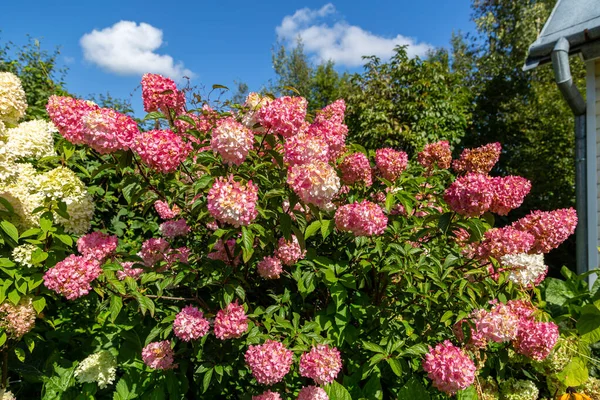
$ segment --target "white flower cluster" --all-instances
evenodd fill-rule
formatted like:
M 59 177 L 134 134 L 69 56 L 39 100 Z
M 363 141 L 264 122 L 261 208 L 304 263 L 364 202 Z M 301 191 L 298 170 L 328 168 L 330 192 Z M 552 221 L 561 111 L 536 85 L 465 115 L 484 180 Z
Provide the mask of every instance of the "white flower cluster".
M 15 75 L 9 72 L 0 72 L 0 120 L 8 124 L 16 124 L 25 114 L 27 107 L 26 97 L 19 78 Z
M 33 254 L 39 248 L 32 244 L 24 244 L 14 248 L 12 252 L 12 257 L 14 261 L 23 266 L 31 268 L 39 265 L 32 262 L 32 258 Z
M 506 255 L 501 258 L 501 262 L 504 267 L 511 269 L 508 279 L 513 282 L 525 286 L 529 286 L 535 283 L 541 275 L 545 274 L 547 272 L 547 268 L 544 264 L 544 259 L 543 254 L 531 254 L 522 253 L 518 254 L 512 254 Z
M 39 212 L 33 213 L 34 210 L 45 205 L 47 201 L 63 201 L 67 206 L 68 220 L 55 213 L 55 221 L 63 225 L 66 231 L 75 234 L 83 234 L 89 230 L 94 210 L 94 203 L 83 182 L 69 168 L 59 167 L 45 173 L 39 173 L 29 164 L 17 164 L 17 178 L 12 182 L 6 185 L 0 185 L 0 195 L 11 203 L 18 218 L 14 224 L 24 229 L 30 228 L 38 225 Z
M 30 158 L 40 159 L 41 158 L 55 155 L 54 146 L 53 135 L 57 130 L 53 123 L 40 120 L 33 120 L 20 123 L 17 127 L 8 129 L 6 133 L 7 138 L 6 151 L 11 154 L 15 159 Z
M 1 390 L 0 388 L 0 399 L 3 400 L 16 400 L 16 398 L 12 392 L 2 388 Z
M 113 383 L 116 377 L 117 362 L 114 356 L 109 351 L 103 350 L 89 356 L 80 363 L 75 371 L 75 375 L 80 383 L 88 383 L 97 382 L 100 389 L 104 389 L 109 385 Z
M 511 378 L 501 383 L 501 391 L 502 399 L 509 400 L 537 400 L 539 395 L 539 390 L 533 382 L 529 380 L 518 380 Z

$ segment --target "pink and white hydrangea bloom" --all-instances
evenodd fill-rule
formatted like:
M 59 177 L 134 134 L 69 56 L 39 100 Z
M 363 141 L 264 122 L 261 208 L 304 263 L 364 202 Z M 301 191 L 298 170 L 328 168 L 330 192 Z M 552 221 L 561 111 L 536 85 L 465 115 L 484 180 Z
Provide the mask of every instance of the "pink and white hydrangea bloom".
M 275 256 L 280 259 L 283 264 L 289 266 L 293 265 L 301 259 L 303 259 L 306 253 L 306 251 L 301 248 L 297 238 L 295 235 L 292 235 L 290 241 L 288 241 L 283 237 L 278 240 L 278 246 L 275 252 Z
M 198 339 L 204 336 L 208 333 L 210 326 L 208 320 L 205 319 L 202 312 L 195 307 L 190 305 L 182 309 L 177 315 L 173 324 L 173 333 L 180 339 L 187 342 L 189 341 Z
M 387 227 L 388 219 L 380 206 L 364 199 L 361 203 L 357 202 L 339 207 L 335 214 L 335 223 L 337 228 L 341 231 L 351 232 L 356 236 L 366 236 L 381 235 Z
M 340 189 L 340 181 L 334 169 L 327 163 L 320 161 L 315 161 L 309 164 L 295 165 L 291 166 L 288 171 L 287 183 L 301 199 L 304 203 L 316 205 L 318 207 L 323 208 L 328 205 Z
M 433 386 L 445 393 L 452 395 L 459 391 L 468 387 L 474 382 L 475 378 L 476 367 L 474 363 L 463 350 L 455 346 L 450 341 L 445 341 L 437 345 L 426 354 L 422 364 L 425 371 L 433 382 Z
M 155 342 L 150 343 L 142 349 L 142 358 L 144 363 L 152 369 L 164 370 L 176 368 L 177 366 L 174 362 L 174 353 L 171 347 L 171 343 L 168 339 L 163 341 Z
M 230 224 L 236 227 L 249 225 L 257 216 L 256 203 L 258 199 L 258 187 L 249 180 L 245 185 L 234 180 L 231 174 L 228 179 L 221 177 L 215 181 L 207 196 L 208 204 L 208 210 L 215 219 L 221 222 Z
M 213 130 L 211 142 L 211 146 L 214 152 L 220 155 L 224 163 L 229 164 L 240 165 L 246 158 L 254 142 L 254 135 L 251 130 L 247 128 L 232 117 L 222 119 L 218 120 L 216 126 Z
M 319 344 L 311 349 L 309 352 L 302 354 L 299 367 L 300 375 L 306 377 L 313 379 L 317 383 L 321 385 L 329 384 L 335 379 L 342 368 L 342 362 L 340 352 L 334 347 L 331 348 L 327 345 Z
M 236 303 L 229 303 L 226 308 L 217 312 L 214 324 L 214 332 L 216 337 L 222 340 L 242 337 L 241 336 L 248 330 L 248 319 L 245 313 L 243 306 L 239 305 Z
M 261 384 L 270 385 L 280 382 L 289 371 L 293 361 L 293 352 L 287 349 L 282 343 L 270 339 L 261 345 L 250 345 L 245 354 L 245 360 L 256 380 Z
M 91 282 L 95 280 L 102 272 L 99 261 L 89 257 L 72 255 L 59 262 L 53 267 L 48 270 L 43 277 L 45 286 L 50 289 L 60 294 L 64 295 L 67 299 L 72 300 L 88 294 L 91 289 Z
M 283 270 L 282 266 L 282 262 L 276 257 L 271 257 L 267 256 L 262 259 L 257 265 L 257 270 L 259 275 L 265 279 L 278 279 Z

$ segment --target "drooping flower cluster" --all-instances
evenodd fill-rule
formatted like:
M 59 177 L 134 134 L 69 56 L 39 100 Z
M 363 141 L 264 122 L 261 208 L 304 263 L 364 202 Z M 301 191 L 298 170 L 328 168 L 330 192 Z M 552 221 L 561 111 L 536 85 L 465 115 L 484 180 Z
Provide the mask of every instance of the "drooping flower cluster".
M 399 151 L 389 148 L 385 148 L 376 150 L 375 160 L 376 166 L 382 177 L 389 181 L 394 182 L 402 173 L 406 169 L 408 161 L 408 156 L 405 152 Z
M 130 277 L 134 279 L 135 280 L 139 278 L 144 271 L 142 268 L 133 268 L 134 262 L 123 262 L 121 263 L 122 271 L 116 271 L 117 278 L 120 280 L 125 280 L 125 278 Z
M 85 358 L 77 367 L 74 374 L 78 381 L 82 383 L 88 383 L 97 382 L 99 388 L 103 389 L 112 384 L 116 380 L 117 360 L 108 350 L 102 350 Z
M 417 159 L 420 165 L 424 167 L 427 171 L 429 173 L 436 167 L 440 169 L 447 169 L 451 167 L 452 157 L 451 150 L 448 141 L 438 141 L 438 142 L 427 144 L 422 151 L 418 154 Z
M 118 239 L 116 236 L 112 236 L 99 231 L 96 231 L 80 237 L 77 242 L 77 250 L 84 256 L 95 259 L 101 262 L 115 253 L 118 243 Z
M 323 138 L 305 133 L 300 133 L 286 139 L 284 145 L 284 161 L 290 165 L 306 164 L 315 161 L 327 162 L 329 157 L 327 143 Z
M 185 306 L 177 315 L 173 324 L 173 332 L 177 337 L 186 342 L 197 339 L 204 336 L 208 333 L 210 326 L 208 321 L 204 318 L 203 313 L 195 307 L 191 306 Z
M 532 319 L 527 319 L 523 318 L 520 322 L 517 336 L 513 343 L 514 348 L 517 352 L 535 360 L 540 361 L 544 360 L 554 348 L 559 336 L 559 331 L 557 325 L 552 322 L 537 322 Z
M 453 161 L 452 166 L 457 173 L 469 173 L 486 174 L 490 172 L 499 159 L 502 148 L 500 143 L 492 143 L 476 148 L 463 150 L 459 159 Z
M 187 157 L 192 149 L 190 144 L 183 141 L 180 136 L 169 130 L 152 130 L 143 132 L 136 136 L 136 140 L 132 147 L 133 149 L 148 166 L 158 172 L 165 173 L 170 173 L 175 171 L 178 167 Z
M 66 297 L 67 299 L 72 300 L 88 294 L 91 289 L 91 282 L 97 278 L 101 273 L 100 263 L 97 260 L 87 257 L 71 255 L 58 263 L 47 271 L 43 277 L 45 286 L 50 289 Z
M 446 340 L 430 350 L 423 360 L 423 369 L 428 373 L 428 377 L 433 381 L 433 386 L 445 393 L 452 395 L 458 391 L 467 388 L 474 382 L 476 367 L 474 363 L 463 350 L 453 345 L 450 341 Z
M 342 175 L 342 182 L 347 185 L 362 184 L 367 187 L 372 185 L 372 173 L 369 161 L 366 155 L 361 152 L 356 152 L 345 157 L 339 167 Z
M 254 136 L 251 130 L 247 128 L 232 117 L 217 120 L 217 124 L 212 134 L 211 145 L 213 151 L 221 156 L 224 163 L 229 164 L 240 165 L 246 158 L 254 142 Z
M 315 161 L 309 164 L 295 165 L 291 166 L 288 170 L 287 182 L 304 203 L 316 205 L 318 207 L 323 208 L 327 206 L 340 189 L 340 181 L 335 170 L 329 164 L 319 161 Z
M 244 110 L 241 121 L 246 127 L 260 133 L 264 133 L 264 127 L 255 127 L 255 125 L 259 124 L 258 117 L 258 113 L 261 108 L 265 106 L 269 105 L 272 100 L 268 97 L 262 96 L 258 93 L 254 92 L 250 92 L 247 97 L 244 104 Z
M 539 395 L 539 390 L 536 386 L 535 383 L 529 380 L 518 380 L 513 378 L 509 378 L 501 383 L 500 387 L 500 391 L 503 399 L 510 400 L 537 400 Z
M 49 116 L 61 135 L 72 144 L 81 144 L 85 143 L 83 136 L 83 132 L 85 128 L 83 118 L 89 112 L 99 109 L 99 106 L 90 101 L 81 100 L 70 97 L 53 95 L 49 99 L 46 108 Z
M 164 370 L 172 369 L 178 367 L 174 362 L 174 354 L 169 340 L 163 340 L 165 341 L 153 342 L 150 343 L 142 349 L 142 358 L 144 363 L 151 368 L 155 369 Z
M 308 386 L 301 389 L 298 396 L 297 400 L 330 400 L 325 390 L 320 387 L 316 386 Z
M 331 348 L 327 345 L 319 344 L 306 353 L 303 353 L 300 359 L 299 370 L 301 376 L 307 377 L 312 379 L 317 383 L 321 385 L 329 384 L 336 378 L 342 367 L 342 362 L 340 352 L 334 347 Z
M 278 279 L 283 270 L 282 263 L 280 259 L 276 257 L 271 257 L 267 256 L 262 259 L 257 265 L 258 274 L 262 277 L 266 279 Z
M 143 75 L 141 83 L 142 85 L 142 95 L 145 112 L 149 112 L 160 111 L 166 114 L 170 111 L 175 111 L 176 114 L 180 114 L 183 110 L 185 106 L 185 94 L 177 89 L 175 82 L 171 79 L 158 74 L 147 73 Z
M 249 225 L 257 216 L 256 203 L 258 199 L 258 187 L 249 180 L 245 185 L 239 182 L 235 181 L 233 175 L 230 175 L 228 179 L 221 177 L 215 181 L 207 196 L 208 204 L 208 210 L 215 219 L 221 222 L 230 224 L 236 227 Z
M 182 211 L 177 205 L 173 205 L 173 208 L 169 207 L 168 203 L 164 201 L 158 200 L 154 204 L 155 209 L 159 215 L 163 220 L 167 220 L 172 219 L 178 215 Z
M 183 236 L 187 235 L 190 231 L 190 227 L 187 225 L 186 220 L 182 218 L 183 219 L 165 221 L 159 226 L 159 230 L 160 234 L 168 238 L 174 238 L 179 236 Z
M 139 132 L 138 127 L 134 119 L 109 108 L 100 108 L 89 111 L 83 115 L 83 128 L 81 138 L 84 143 L 101 154 L 106 154 L 114 152 L 118 150 L 126 150 L 130 148 Z
M 7 141 L 4 145 L 4 150 L 10 154 L 16 159 L 32 158 L 39 159 L 55 155 L 53 135 L 57 130 L 53 123 L 42 120 L 33 120 L 29 121 L 21 122 L 17 127 L 8 129 L 6 132 Z
M 27 107 L 26 96 L 19 78 L 15 75 L 9 72 L 0 72 L 0 120 L 9 124 L 16 124 L 25 114 Z
M 491 189 L 494 196 L 488 210 L 499 215 L 507 215 L 510 210 L 518 208 L 522 204 L 525 197 L 531 190 L 531 182 L 523 177 L 515 176 L 508 176 L 504 177 L 495 177 L 490 179 Z
M 535 240 L 530 250 L 531 253 L 547 253 L 551 250 L 556 248 L 572 234 L 574 233 L 578 221 L 575 209 L 571 208 L 566 208 L 547 212 L 536 210 L 512 224 L 515 229 L 528 232 L 534 236 Z
M 11 254 L 14 261 L 23 266 L 31 268 L 40 265 L 39 262 L 34 262 L 33 256 L 35 252 L 39 251 L 41 254 L 41 250 L 38 246 L 31 244 L 24 244 L 14 248 Z
M 240 259 L 239 253 L 236 257 L 235 255 L 235 249 L 236 239 L 227 239 L 227 250 L 225 247 L 222 240 L 220 239 L 214 244 L 212 252 L 208 253 L 207 258 L 214 260 L 218 260 L 222 261 L 228 265 L 235 266 L 239 265 Z
M 476 313 L 477 317 L 475 321 L 476 330 L 485 340 L 499 343 L 508 342 L 515 339 L 517 334 L 520 320 L 518 315 L 512 312 L 511 308 L 503 303 L 497 303 L 490 311 L 480 310 Z
M 303 251 L 300 245 L 296 236 L 292 235 L 290 242 L 283 237 L 278 240 L 278 246 L 275 252 L 275 256 L 285 265 L 289 266 L 293 265 L 305 256 L 306 252 L 305 250 Z
M 167 251 L 170 247 L 167 241 L 161 238 L 152 238 L 143 242 L 141 250 L 138 254 L 139 257 L 142 258 L 143 262 L 147 267 L 151 267 L 158 262 L 165 259 Z
M 255 378 L 259 383 L 267 385 L 272 385 L 282 380 L 289 371 L 293 361 L 293 352 L 287 349 L 282 343 L 270 339 L 261 345 L 250 345 L 245 354 L 245 360 Z
M 511 254 L 527 253 L 531 249 L 535 239 L 529 232 L 518 230 L 509 226 L 499 228 L 492 228 L 484 233 L 484 238 L 475 250 L 475 255 L 480 259 L 484 259 L 491 257 L 500 260 L 503 256 Z
M 339 207 L 335 214 L 335 219 L 336 227 L 341 231 L 351 232 L 356 236 L 365 236 L 380 235 L 386 230 L 388 219 L 379 205 L 365 200 L 361 202 L 357 202 Z
M 222 340 L 242 337 L 241 336 L 248 330 L 248 321 L 243 306 L 239 305 L 236 303 L 229 303 L 226 308 L 218 311 L 214 323 L 214 332 L 216 337 Z
M 36 313 L 32 303 L 32 298 L 27 297 L 21 299 L 17 305 L 14 305 L 8 301 L 6 301 L 0 305 L 0 328 L 4 330 L 8 336 L 15 339 L 19 339 L 28 332 L 32 330 L 35 325 Z
M 344 152 L 345 146 L 345 142 L 348 131 L 348 127 L 343 123 L 345 115 L 346 106 L 344 100 L 340 99 L 326 106 L 322 110 L 318 111 L 312 124 L 307 127 L 307 134 L 322 138 L 327 144 L 329 161 L 335 161 Z
M 285 96 L 276 99 L 267 104 L 262 106 L 258 111 L 258 120 L 262 126 L 272 133 L 278 134 L 284 137 L 290 137 L 300 132 L 305 123 L 307 107 L 307 101 L 302 97 L 295 97 Z
M 505 268 L 510 271 L 508 278 L 511 281 L 525 287 L 537 286 L 545 278 L 548 268 L 544 263 L 544 258 L 543 254 L 532 254 L 521 253 L 517 254 L 508 254 L 501 257 L 500 261 Z
M 252 396 L 252 400 L 281 400 L 281 397 L 279 393 L 273 392 L 269 390 L 268 390 L 263 393 L 259 395 L 255 396 Z

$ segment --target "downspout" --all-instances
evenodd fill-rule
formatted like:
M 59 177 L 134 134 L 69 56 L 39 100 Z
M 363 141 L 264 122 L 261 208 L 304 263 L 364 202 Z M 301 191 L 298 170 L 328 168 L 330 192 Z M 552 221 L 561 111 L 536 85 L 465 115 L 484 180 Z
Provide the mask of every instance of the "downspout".
M 578 222 L 576 230 L 576 270 L 579 275 L 588 271 L 588 256 L 587 251 L 588 243 L 587 224 L 588 226 L 586 184 L 587 180 L 586 161 L 586 103 L 572 79 L 569 62 L 569 54 L 570 44 L 563 36 L 557 42 L 551 54 L 552 63 L 557 84 L 565 99 L 572 110 L 575 117 L 575 157 L 576 179 L 576 209 L 578 217 Z

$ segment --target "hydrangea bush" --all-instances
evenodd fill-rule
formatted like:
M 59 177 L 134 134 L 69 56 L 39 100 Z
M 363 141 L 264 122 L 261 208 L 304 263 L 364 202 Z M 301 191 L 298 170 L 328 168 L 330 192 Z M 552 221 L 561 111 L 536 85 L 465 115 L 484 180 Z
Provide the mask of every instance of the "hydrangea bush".
M 0 245 L 0 344 L 2 348 L 2 386 L 21 398 L 192 399 L 196 398 L 261 399 L 350 399 L 535 398 L 589 383 L 590 345 L 599 339 L 600 329 L 586 315 L 600 316 L 593 292 L 580 295 L 574 317 L 551 319 L 561 313 L 544 305 L 570 306 L 566 300 L 559 305 L 545 279 L 544 254 L 560 245 L 576 229 L 577 217 L 573 209 L 534 212 L 509 226 L 494 227 L 495 215 L 505 215 L 520 205 L 532 186 L 525 178 L 488 176 L 502 151 L 499 143 L 466 150 L 453 162 L 448 142 L 431 143 L 412 159 L 400 149 L 385 148 L 369 153 L 359 145 L 346 143 L 345 104 L 341 99 L 308 117 L 306 100 L 300 97 L 270 98 L 251 93 L 245 104 L 217 111 L 207 106 L 188 110 L 185 95 L 169 78 L 147 73 L 141 82 L 146 121 L 155 121 L 155 129 L 143 131 L 133 118 L 84 100 L 53 96 L 47 104 L 51 122 L 15 126 L 24 111 L 22 90 L 12 77 L 0 76 L 10 84 L 0 94 L 3 148 L 0 152 Z M 585 283 L 570 275 L 578 291 Z

